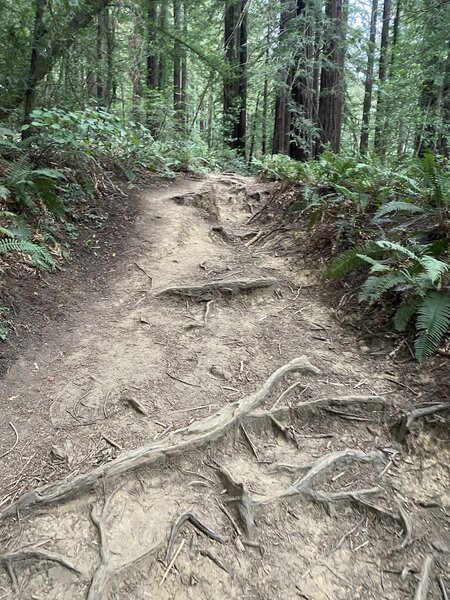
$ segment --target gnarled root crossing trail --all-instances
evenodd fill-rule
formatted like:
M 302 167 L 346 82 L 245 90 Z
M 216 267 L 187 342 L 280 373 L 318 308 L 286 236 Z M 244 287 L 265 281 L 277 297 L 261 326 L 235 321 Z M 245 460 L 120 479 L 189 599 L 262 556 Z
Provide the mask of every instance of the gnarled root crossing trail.
M 395 366 L 385 357 L 361 356 L 355 338 L 335 321 L 332 309 L 321 300 L 318 276 L 266 250 L 255 218 L 249 223 L 270 192 L 270 186 L 249 178 L 220 173 L 199 181 L 183 177 L 171 183 L 157 182 L 142 193 L 136 222 L 101 294 L 81 298 L 62 326 L 48 327 L 9 370 L 2 384 L 2 472 L 0 597 L 63 600 L 234 598 L 328 600 L 442 598 L 450 571 L 449 447 L 423 431 L 414 433 L 414 444 L 400 443 L 423 413 L 409 414 L 419 400 L 412 389 L 397 385 Z M 399 428 L 391 427 L 405 413 Z

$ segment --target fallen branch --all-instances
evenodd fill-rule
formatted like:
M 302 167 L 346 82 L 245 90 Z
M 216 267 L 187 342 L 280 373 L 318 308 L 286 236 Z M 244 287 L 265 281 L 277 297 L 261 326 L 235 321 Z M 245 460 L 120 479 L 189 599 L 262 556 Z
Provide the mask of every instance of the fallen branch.
M 174 555 L 173 559 L 167 567 L 160 582 L 159 587 L 161 587 L 164 583 L 166 579 L 174 565 L 185 543 L 185 539 L 182 539 L 178 548 Z
M 415 591 L 414 600 L 426 600 L 428 595 L 430 579 L 430 573 L 434 560 L 434 556 L 429 554 L 425 556 L 423 563 L 418 584 Z
M 177 286 L 164 289 L 158 292 L 156 296 L 163 296 L 172 295 L 184 297 L 198 297 L 209 296 L 224 292 L 234 294 L 245 291 L 268 288 L 277 285 L 277 281 L 272 278 L 262 278 L 254 280 L 215 281 L 197 286 Z
M 320 370 L 313 366 L 306 357 L 302 356 L 293 360 L 281 367 L 270 376 L 258 391 L 235 402 L 225 405 L 214 414 L 200 421 L 197 421 L 186 427 L 171 433 L 163 439 L 152 444 L 123 453 L 116 459 L 100 466 L 87 473 L 49 485 L 42 486 L 24 494 L 6 508 L 0 515 L 0 519 L 15 515 L 19 511 L 62 501 L 77 494 L 90 489 L 100 480 L 117 476 L 153 463 L 163 457 L 172 456 L 192 450 L 225 434 L 229 429 L 237 424 L 251 413 L 267 399 L 277 384 L 288 374 L 298 372 L 320 375 Z

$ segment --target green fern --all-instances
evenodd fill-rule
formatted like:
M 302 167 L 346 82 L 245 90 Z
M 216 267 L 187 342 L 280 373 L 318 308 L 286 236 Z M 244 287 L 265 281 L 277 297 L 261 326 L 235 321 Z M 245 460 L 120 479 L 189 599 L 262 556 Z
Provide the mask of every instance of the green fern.
M 402 284 L 411 284 L 411 280 L 407 273 L 399 271 L 401 272 L 394 272 L 381 276 L 369 276 L 362 286 L 359 296 L 359 301 L 362 302 L 367 301 L 371 304 L 379 300 L 384 293 Z
M 401 332 L 405 331 L 409 323 L 416 312 L 420 304 L 420 299 L 413 299 L 401 305 L 397 310 L 394 316 L 394 325 L 397 331 Z
M 438 282 L 446 272 L 450 271 L 450 264 L 439 260 L 429 255 L 418 257 L 419 264 L 423 267 L 425 274 L 430 281 L 434 284 Z
M 380 207 L 377 211 L 374 216 L 375 219 L 378 219 L 388 214 L 396 212 L 402 212 L 412 214 L 422 214 L 426 212 L 424 208 L 412 203 L 403 201 L 390 201 Z
M 417 310 L 417 319 L 416 323 L 417 333 L 415 344 L 415 354 L 420 363 L 425 358 L 432 355 L 436 351 L 444 336 L 448 331 L 450 327 L 450 296 L 440 292 L 434 291 L 430 291 L 423 299 Z
M 366 243 L 344 251 L 336 257 L 326 271 L 326 276 L 331 279 L 333 279 L 341 277 L 358 266 L 364 263 L 366 259 L 361 256 L 375 258 L 382 257 L 384 253 L 382 249 L 374 242 L 366 242 Z
M 54 265 L 54 260 L 50 253 L 46 249 L 41 247 L 36 244 L 24 240 L 12 239 L 0 240 L 0 254 L 12 252 L 21 252 L 29 255 L 33 264 L 34 265 L 41 268 L 48 269 Z

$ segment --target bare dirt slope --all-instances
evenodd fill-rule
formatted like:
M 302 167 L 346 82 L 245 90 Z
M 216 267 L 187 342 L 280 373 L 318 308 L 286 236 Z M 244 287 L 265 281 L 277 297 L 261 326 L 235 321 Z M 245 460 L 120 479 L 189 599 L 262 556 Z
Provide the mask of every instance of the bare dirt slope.
M 41 342 L 32 343 L 3 379 L 1 396 L 2 572 L 0 576 L 0 598 L 89 600 L 171 598 L 302 598 L 311 600 L 445 598 L 443 589 L 450 590 L 450 504 L 448 431 L 421 429 L 410 435 L 391 427 L 402 413 L 433 403 L 436 419 L 446 407 L 437 408 L 429 383 L 434 374 L 418 371 L 416 380 L 402 388 L 396 368 L 386 356 L 361 356 L 355 339 L 335 322 L 332 309 L 320 300 L 318 277 L 252 243 L 258 228 L 245 223 L 271 189 L 253 179 L 221 174 L 202 180 L 183 179 L 150 187 L 141 196 L 137 223 L 112 267 L 108 285 L 93 298 L 77 296 L 77 307 L 62 326 L 45 328 Z

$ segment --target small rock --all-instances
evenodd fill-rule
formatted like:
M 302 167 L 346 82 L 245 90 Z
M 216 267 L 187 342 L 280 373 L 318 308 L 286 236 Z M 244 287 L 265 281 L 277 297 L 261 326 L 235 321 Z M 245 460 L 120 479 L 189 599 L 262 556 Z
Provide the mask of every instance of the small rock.
M 224 370 L 221 366 L 216 365 L 212 365 L 210 369 L 210 373 L 214 376 L 225 380 L 226 381 L 231 381 L 232 379 L 232 374 L 228 371 Z
M 68 456 L 67 452 L 63 449 L 55 445 L 54 444 L 51 448 L 51 454 L 54 459 L 61 461 L 68 461 Z

